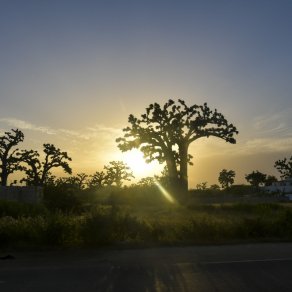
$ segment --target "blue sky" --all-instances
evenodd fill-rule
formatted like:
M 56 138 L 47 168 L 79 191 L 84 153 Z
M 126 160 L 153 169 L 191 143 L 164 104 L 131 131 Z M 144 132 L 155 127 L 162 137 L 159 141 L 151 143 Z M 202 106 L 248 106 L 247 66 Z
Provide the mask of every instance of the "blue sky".
M 38 148 L 45 142 L 51 142 L 71 153 L 75 171 L 92 171 L 101 167 L 111 159 L 119 159 L 119 153 L 114 141 L 123 127 L 127 126 L 127 118 L 130 113 L 140 115 L 151 102 L 165 103 L 168 98 L 183 98 L 189 105 L 207 102 L 211 108 L 216 108 L 239 128 L 238 145 L 230 145 L 215 139 L 204 140 L 193 145 L 191 152 L 195 157 L 195 166 L 190 169 L 191 186 L 204 180 L 214 184 L 222 167 L 236 170 L 238 182 L 243 182 L 244 174 L 256 169 L 268 173 L 276 174 L 273 166 L 274 160 L 292 155 L 292 98 L 292 55 L 292 1 L 261 1 L 257 0 L 203 1 L 88 1 L 0 0 L 0 128 L 1 132 L 17 127 L 23 130 L 25 137 L 24 148 Z

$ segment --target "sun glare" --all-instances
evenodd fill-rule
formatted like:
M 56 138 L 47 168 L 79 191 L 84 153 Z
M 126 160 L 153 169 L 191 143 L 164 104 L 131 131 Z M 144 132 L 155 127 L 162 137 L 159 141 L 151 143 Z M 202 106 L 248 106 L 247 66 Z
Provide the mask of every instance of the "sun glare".
M 161 171 L 161 165 L 157 162 L 146 163 L 142 152 L 136 149 L 123 153 L 123 160 L 131 169 L 136 177 L 142 178 L 143 177 L 152 176 L 155 174 L 159 174 Z
M 157 181 L 156 180 L 156 184 L 162 194 L 168 201 L 172 203 L 176 203 L 176 202 L 169 192 Z

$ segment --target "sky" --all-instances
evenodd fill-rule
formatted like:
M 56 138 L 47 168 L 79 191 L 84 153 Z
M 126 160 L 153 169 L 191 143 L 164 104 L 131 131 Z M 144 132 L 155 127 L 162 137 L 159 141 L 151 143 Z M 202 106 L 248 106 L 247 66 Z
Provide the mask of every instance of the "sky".
M 206 181 L 210 184 L 218 183 L 218 174 L 224 168 L 236 171 L 236 183 L 246 183 L 244 175 L 255 170 L 279 176 L 274 167 L 274 161 L 292 156 L 292 2 L 288 0 L 206 0 L 199 1 L 173 0 L 122 0 L 0 0 L 0 133 L 16 128 L 24 132 L 25 139 L 19 148 L 42 150 L 42 143 L 53 143 L 72 157 L 73 173 L 85 172 L 89 174 L 101 169 L 111 160 L 123 160 L 136 167 L 140 158 L 136 154 L 128 157 L 119 151 L 115 139 L 122 135 L 122 129 L 126 127 L 129 114 L 140 115 L 150 103 L 157 102 L 163 104 L 170 98 L 176 100 L 181 97 L 188 105 L 207 103 L 212 109 L 216 108 L 239 129 L 236 146 L 214 138 L 195 140 L 190 149 L 194 165 L 189 168 L 190 188 Z M 138 178 L 162 170 L 156 164 L 151 166 L 138 169 Z

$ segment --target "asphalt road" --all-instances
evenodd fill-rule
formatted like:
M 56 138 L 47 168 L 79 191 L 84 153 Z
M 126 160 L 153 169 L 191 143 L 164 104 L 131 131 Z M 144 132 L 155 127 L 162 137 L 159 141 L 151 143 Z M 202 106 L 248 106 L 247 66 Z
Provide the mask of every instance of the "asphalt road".
M 292 243 L 279 243 L 275 244 L 254 244 L 226 246 L 206 246 L 159 248 L 126 250 L 73 251 L 14 253 L 15 259 L 0 260 L 0 292 L 42 292 L 51 291 L 55 292 L 62 291 L 78 292 L 95 291 L 135 291 L 139 292 L 166 291 L 249 291 L 292 291 Z

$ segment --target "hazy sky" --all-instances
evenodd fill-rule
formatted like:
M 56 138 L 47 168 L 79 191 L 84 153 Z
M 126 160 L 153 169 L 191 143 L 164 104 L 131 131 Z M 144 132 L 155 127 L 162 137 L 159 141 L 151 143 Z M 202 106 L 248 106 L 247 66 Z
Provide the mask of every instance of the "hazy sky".
M 130 113 L 140 115 L 151 102 L 165 103 L 169 98 L 183 98 L 188 105 L 206 103 L 212 108 L 217 108 L 231 122 L 237 126 L 239 133 L 236 146 L 213 138 L 195 142 L 190 150 L 194 157 L 194 166 L 190 168 L 190 185 L 205 181 L 216 184 L 219 171 L 224 168 L 236 170 L 238 183 L 244 182 L 244 174 L 256 170 L 272 174 L 278 174 L 273 167 L 274 161 L 292 155 L 292 1 L 288 0 L 212 0 L 193 1 L 149 0 L 117 1 L 83 0 L 0 0 L 0 128 L 1 132 L 17 127 L 25 133 L 25 141 L 20 147 L 40 149 L 43 143 L 49 142 L 69 152 L 73 160 L 72 165 L 74 172 L 91 172 L 101 169 L 103 165 L 114 159 L 123 159 L 115 143 L 115 138 L 119 137 Z

